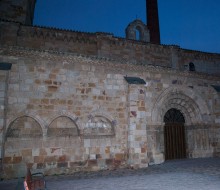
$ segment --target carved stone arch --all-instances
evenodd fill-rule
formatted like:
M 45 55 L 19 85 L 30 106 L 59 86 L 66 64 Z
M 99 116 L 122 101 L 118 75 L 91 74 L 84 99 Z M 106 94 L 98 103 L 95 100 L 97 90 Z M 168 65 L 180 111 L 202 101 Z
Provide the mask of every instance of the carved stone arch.
M 73 121 L 77 126 L 77 127 L 80 131 L 82 128 L 80 124 L 80 120 L 79 122 L 80 119 L 74 114 L 65 110 L 61 110 L 63 111 L 57 111 L 52 114 L 48 117 L 46 121 L 47 125 L 47 129 L 49 125 L 57 118 L 61 116 L 66 117 L 67 117 Z
M 203 115 L 209 115 L 210 113 L 208 107 L 199 95 L 192 90 L 193 89 L 182 87 L 171 87 L 167 89 L 156 99 L 156 100 L 152 110 L 152 122 L 155 123 L 163 123 L 163 118 L 165 114 L 169 109 L 174 108 L 175 108 L 181 111 L 181 112 L 184 116 L 186 121 L 187 126 L 188 125 L 196 123 L 202 123 L 203 121 Z
M 16 118 L 24 116 L 28 116 L 32 118 L 37 121 L 40 125 L 42 129 L 43 135 L 43 136 L 47 136 L 46 135 L 47 124 L 45 120 L 42 116 L 42 114 L 41 114 L 37 111 L 30 110 L 26 110 L 26 111 L 21 112 L 17 115 L 15 116 L 17 117 L 12 117 L 7 120 L 7 126 L 9 126 L 11 122 L 15 120 Z
M 17 115 L 15 117 L 15 115 L 11 117 L 7 120 L 7 125 L 6 130 L 10 125 L 10 124 L 18 118 L 25 116 L 32 118 L 38 122 L 44 132 L 45 128 L 46 130 L 46 123 L 40 116 L 37 112 L 29 110 L 30 111 L 21 112 Z
M 90 114 L 89 113 L 87 121 L 84 127 L 83 132 L 84 137 L 88 137 L 90 138 L 94 137 L 109 136 L 114 136 L 115 134 L 115 128 L 117 124 L 116 120 L 115 120 L 108 114 L 101 112 L 94 112 Z
M 10 120 L 6 130 L 6 140 L 9 136 L 9 138 L 38 138 L 43 137 L 43 133 L 44 125 L 40 119 L 32 115 L 24 115 L 22 114 L 11 120 Z
M 173 108 L 174 108 L 180 111 L 183 115 L 185 119 L 187 124 L 191 123 L 195 123 L 197 121 L 193 118 L 197 118 L 197 120 L 201 120 L 200 115 L 198 109 L 193 109 L 198 111 L 192 111 L 192 108 L 190 108 L 188 102 L 187 104 L 185 100 L 181 100 L 177 102 L 179 103 L 175 102 L 175 98 L 173 103 L 172 100 L 172 95 L 168 101 L 163 104 L 165 105 L 163 105 L 161 110 L 162 110 L 160 115 L 161 119 L 163 118 L 167 111 Z M 195 105 L 192 101 L 191 106 L 195 106 Z M 181 105 L 182 102 L 184 102 L 184 105 Z M 199 118 L 196 117 L 198 116 Z M 196 116 L 195 114 L 196 112 Z
M 97 116 L 104 117 L 110 121 L 113 122 L 114 121 L 114 117 L 110 116 L 112 115 L 104 111 L 95 111 L 91 113 L 90 114 L 88 117 L 90 116 L 94 116 L 92 117 Z
M 80 131 L 78 123 L 78 117 L 77 117 L 71 113 L 66 111 L 62 111 L 50 117 L 50 123 L 48 124 L 47 135 L 47 136 L 52 137 L 71 137 L 78 136 L 80 135 Z
M 148 42 L 150 42 L 150 32 L 147 26 L 147 25 L 144 24 L 141 20 L 137 19 L 135 20 L 128 25 L 126 29 L 126 38 L 129 39 L 133 40 L 137 40 L 139 39 L 136 39 L 136 30 L 138 30 L 140 34 L 139 40 L 141 41 Z

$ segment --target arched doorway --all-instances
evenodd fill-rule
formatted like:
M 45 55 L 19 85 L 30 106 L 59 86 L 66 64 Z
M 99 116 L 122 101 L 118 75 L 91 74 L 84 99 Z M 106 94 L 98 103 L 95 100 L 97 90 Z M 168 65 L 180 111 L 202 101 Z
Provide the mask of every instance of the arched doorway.
M 165 160 L 178 159 L 186 158 L 186 154 L 185 135 L 185 129 L 184 127 L 185 119 L 183 115 L 179 110 L 173 108 L 169 110 L 165 113 L 164 120 L 165 124 L 164 133 L 165 153 Z

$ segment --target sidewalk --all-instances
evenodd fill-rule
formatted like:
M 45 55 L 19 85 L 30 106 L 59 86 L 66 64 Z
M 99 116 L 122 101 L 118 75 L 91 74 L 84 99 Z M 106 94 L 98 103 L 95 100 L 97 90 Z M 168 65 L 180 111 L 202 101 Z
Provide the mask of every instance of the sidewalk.
M 205 158 L 203 159 L 198 159 L 178 160 L 168 161 L 163 164 L 159 165 L 149 166 L 148 168 L 136 170 L 127 169 L 110 171 L 106 171 L 83 173 L 78 173 L 74 175 L 68 176 L 50 176 L 46 177 L 47 182 L 47 186 L 49 190 L 98 190 L 146 190 L 190 190 L 188 189 L 197 190 L 215 190 L 220 189 L 220 158 Z M 17 182 L 16 180 L 9 180 L 0 182 L 0 190 L 13 190 Z

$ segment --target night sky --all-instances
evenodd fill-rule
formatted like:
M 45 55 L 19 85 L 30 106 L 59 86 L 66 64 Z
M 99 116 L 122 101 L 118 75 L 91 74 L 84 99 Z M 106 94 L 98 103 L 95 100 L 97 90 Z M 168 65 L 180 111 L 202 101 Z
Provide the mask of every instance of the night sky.
M 145 0 L 37 0 L 34 19 L 34 25 L 52 27 L 77 31 L 88 32 L 105 32 L 112 33 L 118 37 L 125 37 L 125 29 L 129 23 L 138 18 L 146 24 L 146 9 Z M 215 53 L 220 53 L 220 0 L 158 0 L 160 25 L 161 41 L 162 44 L 173 45 L 178 45 L 182 48 Z

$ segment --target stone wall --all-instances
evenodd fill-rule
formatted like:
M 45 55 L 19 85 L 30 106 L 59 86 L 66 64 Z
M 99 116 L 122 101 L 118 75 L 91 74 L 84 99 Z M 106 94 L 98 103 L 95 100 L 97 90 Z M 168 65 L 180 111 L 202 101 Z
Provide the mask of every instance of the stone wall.
M 219 54 L 204 53 L 202 52 L 187 50 L 180 50 L 178 58 L 179 66 L 180 68 L 185 70 L 189 70 L 189 64 L 190 62 L 194 64 L 195 66 L 195 70 L 198 72 L 210 74 L 220 75 L 219 70 L 220 70 L 219 65 Z
M 0 19 L 6 20 L 9 21 L 18 22 L 23 24 L 32 25 L 34 12 L 35 2 L 37 0 L 1 0 L 0 3 Z
M 38 49 L 59 52 L 73 53 L 77 55 L 92 56 L 105 59 L 114 60 L 123 63 L 128 63 L 142 65 L 146 65 L 159 66 L 167 68 L 171 68 L 182 71 L 189 71 L 189 63 L 194 63 L 196 72 L 220 75 L 220 55 L 181 49 L 181 48 L 177 46 L 157 45 L 139 41 L 120 38 L 116 38 L 112 34 L 106 33 L 86 33 L 47 28 L 34 27 L 30 26 L 25 26 L 8 22 L 1 22 L 0 28 L 1 32 L 1 44 L 15 46 L 38 50 Z
M 181 49 L 178 45 L 158 45 L 136 40 L 119 38 L 107 33 L 88 33 L 30 26 L 32 22 L 35 0 L 10 1 L 2 0 L 0 4 L 0 69 L 3 63 L 9 63 L 13 65 L 10 71 L 0 70 L 0 142 L 2 166 L 1 178 L 24 177 L 27 166 L 35 171 L 41 171 L 47 175 L 60 174 L 68 174 L 79 171 L 91 171 L 124 167 L 139 168 L 146 167 L 151 164 L 161 164 L 165 159 L 164 116 L 171 109 L 176 109 L 184 116 L 186 152 L 188 158 L 207 157 L 220 155 L 220 54 L 214 54 Z M 140 78 L 145 83 L 129 83 L 125 78 Z
M 84 62 L 84 58 L 68 61 L 63 61 L 61 56 L 57 61 L 55 56 L 53 60 L 43 59 L 32 59 L 23 57 L 10 60 L 13 64 L 10 74 L 8 87 L 7 127 L 5 145 L 4 170 L 8 177 L 15 177 L 24 175 L 26 165 L 36 170 L 42 170 L 47 174 L 52 174 L 69 173 L 83 169 L 93 170 L 118 167 L 123 166 L 127 157 L 127 114 L 126 110 L 127 102 L 127 94 L 126 83 L 121 75 L 105 73 L 105 66 L 98 67 Z
M 220 133 L 219 94 L 211 85 L 220 85 L 219 77 L 189 72 L 182 72 L 162 67 L 144 66 L 110 60 L 66 54 L 50 51 L 41 52 L 15 47 L 1 48 L 0 61 L 12 63 L 12 68 L 9 74 L 8 83 L 8 97 L 6 112 L 6 130 L 1 132 L 1 136 L 5 135 L 4 145 L 1 149 L 4 153 L 4 178 L 24 176 L 26 166 L 35 171 L 42 171 L 48 175 L 74 172 L 84 170 L 112 169 L 117 167 L 146 167 L 150 164 L 156 164 L 164 162 L 164 126 L 163 117 L 170 108 L 177 108 L 185 116 L 187 152 L 187 157 L 204 157 L 218 155 L 220 147 L 219 138 Z M 146 85 L 128 84 L 124 77 L 126 76 L 139 77 L 145 81 Z
M 6 109 L 5 109 L 7 102 L 7 87 L 8 75 L 8 71 L 2 70 L 0 70 L 0 146 L 1 150 L 0 152 L 0 156 L 1 162 L 4 155 L 3 151 L 4 137 L 5 130 L 6 118 L 5 119 L 6 113 Z

